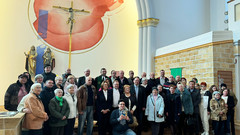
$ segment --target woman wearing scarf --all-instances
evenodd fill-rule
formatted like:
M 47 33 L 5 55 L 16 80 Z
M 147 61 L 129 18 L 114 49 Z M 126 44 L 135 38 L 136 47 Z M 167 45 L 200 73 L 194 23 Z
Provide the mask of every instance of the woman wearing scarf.
M 73 135 L 74 126 L 75 122 L 75 119 L 77 115 L 77 98 L 74 92 L 74 86 L 71 84 L 67 86 L 67 92 L 63 97 L 67 102 L 69 106 L 70 110 L 70 111 L 67 121 L 67 125 L 65 127 L 64 132 L 65 130 L 65 135 Z
M 60 89 L 56 89 L 55 91 L 54 89 L 55 97 L 50 100 L 49 107 L 50 115 L 51 113 L 50 120 L 50 124 L 49 124 L 51 128 L 51 135 L 64 135 L 64 126 L 68 125 L 67 124 L 67 120 L 70 112 L 69 106 L 66 100 L 62 97 L 63 91 Z
M 163 118 L 164 112 L 164 101 L 161 95 L 158 94 L 158 91 L 156 87 L 153 87 L 152 89 L 152 93 L 147 97 L 147 101 L 146 106 L 145 115 L 148 116 L 148 122 L 149 120 L 151 124 L 152 134 L 153 135 L 158 135 L 159 133 L 160 123 L 163 122 L 164 122 L 164 116 Z
M 224 135 L 225 133 L 225 123 L 227 119 L 226 112 L 227 114 L 227 109 L 225 103 L 225 102 L 220 96 L 220 92 L 217 91 L 213 92 L 214 99 L 213 97 L 210 102 L 211 116 L 212 122 L 213 122 L 215 127 L 213 127 L 215 135 Z

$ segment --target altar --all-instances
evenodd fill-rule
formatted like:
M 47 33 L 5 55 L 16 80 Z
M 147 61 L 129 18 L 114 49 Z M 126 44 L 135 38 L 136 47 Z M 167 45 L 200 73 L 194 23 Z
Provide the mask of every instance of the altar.
M 0 112 L 0 135 L 20 135 L 21 133 L 21 124 L 23 119 L 25 115 L 25 113 L 18 113 L 14 115 L 14 112 Z

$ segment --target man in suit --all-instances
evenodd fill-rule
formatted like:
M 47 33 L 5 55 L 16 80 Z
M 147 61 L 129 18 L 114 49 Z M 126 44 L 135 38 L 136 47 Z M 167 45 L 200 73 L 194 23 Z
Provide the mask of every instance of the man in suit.
M 167 83 L 168 79 L 166 76 L 165 78 L 165 71 L 163 70 L 160 71 L 160 76 L 157 80 L 157 83 L 163 86 L 166 81 Z
M 108 89 L 109 85 L 105 80 L 101 86 L 101 88 L 102 90 L 98 92 L 97 97 L 97 107 L 98 121 L 98 125 L 99 135 L 106 135 L 106 134 L 108 131 L 110 135 L 112 132 L 110 122 L 110 117 L 112 108 L 113 100 L 113 93 L 112 89 Z
M 118 108 L 118 101 L 119 101 L 122 94 L 123 94 L 123 90 L 121 89 L 119 89 L 119 84 L 118 80 L 115 80 L 113 83 L 113 105 L 112 110 L 114 110 Z
M 109 78 L 107 75 L 106 77 L 107 71 L 105 68 L 101 68 L 100 73 L 101 75 L 95 78 L 95 86 L 98 92 L 101 86 L 101 83 L 107 79 L 109 79 Z
M 129 72 L 129 78 L 128 79 L 129 85 L 132 85 L 133 83 L 134 77 L 134 73 L 131 69 Z
M 85 82 L 86 78 L 90 76 L 90 69 L 87 68 L 86 70 L 85 68 L 84 75 L 85 76 L 79 77 L 78 82 L 77 84 L 78 88 L 83 85 L 85 84 Z M 92 77 L 92 82 L 94 85 L 94 80 Z
M 113 70 L 111 72 L 111 76 L 109 78 L 110 86 L 113 87 L 113 84 L 116 79 L 117 79 L 116 72 L 117 71 Z
M 189 81 L 189 88 L 188 90 L 191 94 L 193 106 L 194 107 L 193 110 L 194 108 L 193 116 L 195 119 L 194 127 L 190 129 L 190 131 L 192 134 L 196 133 L 194 134 L 198 135 L 200 131 L 199 130 L 199 105 L 201 101 L 201 95 L 199 90 L 195 89 L 195 82 L 193 81 Z
M 130 89 L 131 95 L 135 95 L 137 100 L 136 107 L 137 105 L 137 108 L 135 112 L 134 111 L 134 115 L 136 116 L 139 126 L 138 124 L 137 131 L 137 135 L 141 135 L 142 127 L 142 122 L 143 116 L 146 106 L 146 98 L 145 89 L 144 87 L 140 85 L 140 81 L 139 77 L 137 77 L 134 79 L 134 83 L 135 84 L 131 85 Z
M 152 87 L 157 87 L 158 83 L 157 84 L 157 79 L 155 79 L 155 74 L 156 73 L 152 72 L 150 74 L 150 79 L 148 81 L 148 83 L 147 83 L 151 90 L 152 90 Z
M 122 89 L 123 89 L 124 84 L 125 85 L 129 85 L 128 79 L 125 77 L 124 76 L 124 72 L 125 71 L 121 70 L 119 72 L 119 77 L 117 79 L 119 83 L 119 88 Z

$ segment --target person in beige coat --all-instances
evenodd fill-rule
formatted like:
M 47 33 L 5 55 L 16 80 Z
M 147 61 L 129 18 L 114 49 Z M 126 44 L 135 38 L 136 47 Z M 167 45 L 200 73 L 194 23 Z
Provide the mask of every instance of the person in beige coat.
M 211 115 L 211 117 L 214 127 L 213 127 L 215 135 L 224 135 L 226 130 L 225 129 L 225 124 L 227 119 L 226 112 L 227 114 L 227 109 L 225 105 L 225 101 L 220 97 L 220 92 L 216 91 L 214 93 L 213 91 L 213 96 L 215 96 L 211 99 L 210 103 Z
M 24 106 L 24 108 L 28 108 L 29 109 L 31 113 L 26 113 L 25 119 L 23 123 L 23 128 L 29 129 L 29 135 L 42 135 L 42 129 L 44 121 L 48 120 L 48 116 L 44 109 L 43 103 L 42 102 L 39 96 L 42 90 L 40 82 L 35 84 L 34 83 L 31 87 L 32 92 L 29 95 L 25 101 Z

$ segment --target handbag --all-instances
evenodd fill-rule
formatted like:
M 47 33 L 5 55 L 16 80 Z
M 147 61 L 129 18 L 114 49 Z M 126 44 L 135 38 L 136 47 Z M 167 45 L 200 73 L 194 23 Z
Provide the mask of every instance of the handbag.
M 189 126 L 194 125 L 195 121 L 195 118 L 193 116 L 189 116 L 186 120 L 187 125 Z
M 132 116 L 133 120 L 133 123 L 128 125 L 130 126 L 128 127 L 137 127 L 139 125 L 137 121 L 137 118 L 134 116 Z

